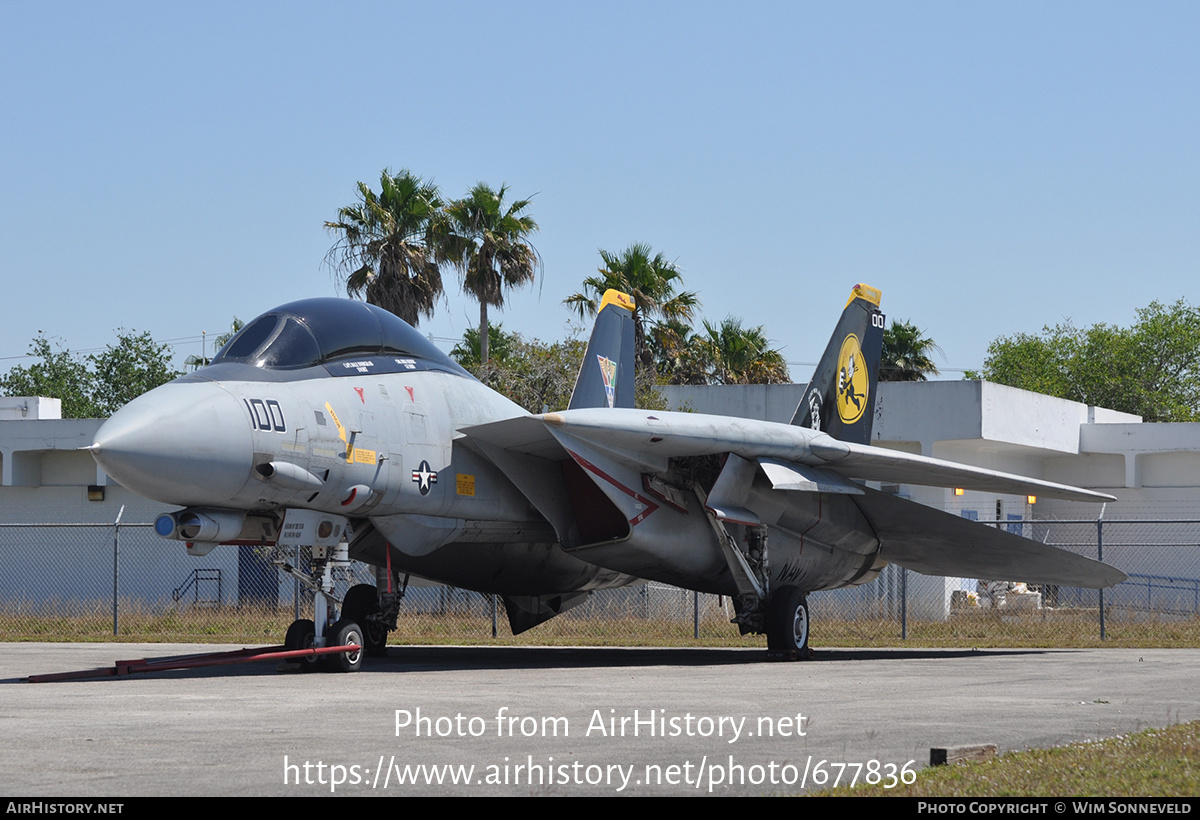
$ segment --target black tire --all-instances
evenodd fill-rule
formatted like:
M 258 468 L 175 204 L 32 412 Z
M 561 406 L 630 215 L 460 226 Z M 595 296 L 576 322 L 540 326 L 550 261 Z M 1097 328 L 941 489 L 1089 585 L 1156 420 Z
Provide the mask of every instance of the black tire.
M 795 652 L 800 659 L 807 659 L 809 655 L 809 642 L 810 620 L 809 610 L 804 592 L 795 586 L 785 586 L 777 591 L 772 597 L 768 607 L 767 624 L 768 650 L 775 652 Z
M 350 644 L 358 645 L 360 649 L 354 651 L 342 653 L 333 653 L 322 656 L 326 670 L 340 672 L 355 672 L 361 667 L 365 655 L 363 631 L 356 622 L 343 618 L 330 625 L 326 632 L 326 646 L 340 646 Z
M 375 586 L 368 584 L 359 584 L 350 588 L 342 603 L 342 619 L 354 621 L 361 626 L 366 649 L 368 656 L 383 656 L 386 652 L 388 630 L 380 623 L 370 617 L 378 611 L 378 593 Z
M 312 648 L 315 636 L 315 626 L 312 620 L 303 619 L 292 622 L 287 631 L 284 644 L 286 649 L 290 651 Z M 294 659 L 301 665 L 302 670 L 314 670 L 317 665 L 317 657 L 312 656 Z

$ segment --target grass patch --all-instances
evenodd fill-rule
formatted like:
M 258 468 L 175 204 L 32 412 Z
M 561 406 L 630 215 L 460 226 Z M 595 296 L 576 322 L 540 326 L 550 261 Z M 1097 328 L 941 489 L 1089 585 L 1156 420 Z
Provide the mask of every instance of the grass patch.
M 123 602 L 119 610 L 118 634 L 114 636 L 111 603 L 82 604 L 74 603 L 69 614 L 56 613 L 53 607 L 22 607 L 20 611 L 0 611 L 0 641 L 194 643 L 227 643 L 280 644 L 294 616 L 292 607 L 177 607 L 168 603 L 154 608 L 138 602 Z M 754 636 L 744 638 L 723 618 L 709 616 L 701 620 L 699 638 L 693 637 L 693 622 L 625 614 L 569 612 L 518 636 L 511 636 L 504 611 L 498 612 L 497 637 L 493 639 L 490 613 L 479 608 L 469 611 L 448 611 L 441 614 L 401 612 L 397 631 L 391 634 L 393 644 L 431 645 L 448 644 L 475 645 L 708 646 L 765 646 L 765 639 Z M 311 612 L 302 610 L 303 617 L 311 617 Z
M 1107 625 L 1107 641 L 1100 641 L 1096 610 L 1041 610 L 1014 616 L 985 611 L 955 615 L 945 621 L 910 621 L 907 639 L 902 639 L 899 621 L 886 618 L 852 619 L 814 615 L 813 649 L 834 647 L 979 648 L 1200 648 L 1200 617 L 1146 619 L 1111 610 Z M 511 636 L 502 606 L 497 614 L 497 637 L 493 638 L 490 612 L 486 599 L 478 595 L 453 602 L 441 611 L 417 612 L 402 608 L 393 644 L 562 645 L 603 646 L 765 647 L 763 636 L 741 636 L 724 609 L 712 604 L 701 607 L 698 637 L 694 637 L 692 619 L 677 612 L 635 602 L 590 602 L 517 636 Z M 95 642 L 114 641 L 278 644 L 293 619 L 293 607 L 147 605 L 141 601 L 120 601 L 118 635 L 113 635 L 111 601 L 15 603 L 0 606 L 0 641 L 50 641 Z
M 1106 640 L 1100 640 L 1097 610 L 1074 610 L 1043 610 L 1017 615 L 1005 615 L 992 611 L 957 614 L 944 621 L 910 621 L 906 640 L 902 638 L 901 625 L 894 619 L 813 619 L 814 645 L 857 647 L 1012 648 L 1042 647 L 1049 648 L 1200 648 L 1200 617 L 1148 619 L 1129 617 L 1118 611 L 1110 612 L 1106 622 Z
M 491 620 L 464 614 L 430 615 L 419 618 L 401 618 L 394 642 L 404 644 L 452 644 L 473 643 L 503 646 L 523 646 L 538 645 L 563 646 L 746 647 L 765 646 L 765 639 L 760 636 L 739 636 L 736 626 L 720 621 L 701 621 L 698 639 L 694 635 L 693 624 L 688 622 L 648 619 L 635 616 L 581 617 L 568 612 L 517 636 L 510 635 L 506 618 L 501 612 L 497 626 L 497 637 L 492 637 Z
M 1051 749 L 1013 752 L 984 763 L 969 763 L 920 769 L 914 784 L 885 789 L 880 785 L 810 792 L 810 796 L 975 797 L 1185 797 L 1200 794 L 1200 721 L 1105 740 L 1077 743 Z

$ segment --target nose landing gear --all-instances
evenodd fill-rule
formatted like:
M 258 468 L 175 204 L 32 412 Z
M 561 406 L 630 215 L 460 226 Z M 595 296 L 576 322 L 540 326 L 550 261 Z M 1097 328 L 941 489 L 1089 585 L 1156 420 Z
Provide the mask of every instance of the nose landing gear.
M 353 650 L 305 658 L 302 669 L 347 672 L 358 671 L 366 655 L 385 655 L 388 633 L 395 629 L 401 600 L 407 588 L 408 578 L 392 572 L 389 552 L 387 565 L 376 569 L 376 586 L 361 584 L 353 585 L 340 602 L 334 592 L 334 569 L 350 567 L 349 542 L 352 538 L 350 521 L 346 518 L 308 510 L 288 509 L 271 560 L 278 568 L 294 577 L 314 594 L 314 618 L 293 621 L 287 632 L 286 647 L 291 650 L 352 645 Z M 304 547 L 312 551 L 307 572 L 287 562 L 293 550 L 298 564 Z
M 293 651 L 309 649 L 313 647 L 315 636 L 315 628 L 313 620 L 301 619 L 293 622 L 288 628 L 284 643 L 286 650 Z M 300 659 L 301 668 L 307 670 L 312 670 L 316 669 L 318 659 L 315 657 Z
M 363 627 L 348 614 L 344 604 L 339 618 L 339 601 L 333 593 L 334 584 L 333 573 L 334 566 L 349 566 L 346 541 L 332 547 L 312 546 L 311 574 L 303 571 L 279 557 L 272 559 L 276 566 L 294 577 L 314 593 L 314 619 L 297 619 L 288 628 L 285 639 L 285 647 L 289 650 L 342 646 L 354 646 L 353 650 L 305 658 L 300 661 L 302 671 L 324 671 L 353 672 L 361 668 L 367 644 Z M 356 595 L 356 601 L 362 601 L 363 592 Z
M 329 626 L 327 633 L 328 638 L 331 643 L 327 644 L 340 646 L 353 645 L 360 648 L 352 651 L 321 656 L 322 667 L 325 671 L 348 672 L 358 671 L 361 666 L 366 653 L 362 648 L 364 644 L 362 628 L 352 620 L 344 619 L 339 619 Z
M 380 594 L 375 586 L 368 584 L 359 584 L 350 588 L 342 603 L 342 617 L 355 621 L 361 626 L 367 655 L 374 657 L 385 655 L 388 632 L 395 627 L 395 621 L 399 603 L 399 595 Z M 395 605 L 389 614 L 387 605 L 393 598 Z

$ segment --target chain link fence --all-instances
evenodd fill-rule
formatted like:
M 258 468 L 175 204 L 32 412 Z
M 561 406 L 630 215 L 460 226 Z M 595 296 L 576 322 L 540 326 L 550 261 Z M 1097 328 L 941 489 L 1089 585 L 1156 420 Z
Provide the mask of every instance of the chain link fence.
M 1023 579 L 953 579 L 925 576 L 889 565 L 873 583 L 810 595 L 813 646 L 1200 646 L 1200 520 L 1008 521 L 995 526 L 1116 565 L 1130 576 L 1126 582 L 1106 591 L 1018 584 Z M 0 524 L 0 640 L 228 641 L 278 644 L 294 617 L 311 617 L 311 594 L 250 547 L 220 547 L 203 557 L 187 556 L 181 544 L 159 538 L 148 523 L 111 525 L 61 524 Z M 517 637 L 510 636 L 502 599 L 444 586 L 410 586 L 401 608 L 395 643 L 490 643 L 609 645 L 760 645 L 763 638 L 739 636 L 730 599 L 651 583 L 593 593 L 585 603 Z M 357 564 L 339 573 L 337 591 L 341 595 L 354 583 L 374 583 L 374 569 Z

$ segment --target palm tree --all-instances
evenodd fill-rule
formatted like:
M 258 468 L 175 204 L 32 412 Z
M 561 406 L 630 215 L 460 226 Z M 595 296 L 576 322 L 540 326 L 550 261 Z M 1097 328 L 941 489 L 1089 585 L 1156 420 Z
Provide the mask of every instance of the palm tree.
M 243 328 L 245 323 L 235 316 L 231 324 L 230 330 L 217 336 L 213 341 L 213 355 L 220 351 L 232 338 L 235 334 Z M 212 357 L 207 355 L 205 350 L 203 356 L 190 355 L 185 360 L 185 365 L 193 370 L 210 365 Z
M 567 298 L 563 301 L 583 318 L 596 315 L 603 293 L 612 287 L 629 295 L 634 299 L 635 347 L 636 356 L 643 368 L 654 369 L 654 359 L 647 342 L 646 323 L 655 323 L 658 319 L 690 321 L 700 301 L 694 292 L 675 292 L 681 282 L 681 271 L 661 253 L 652 256 L 651 246 L 637 242 L 618 255 L 599 250 L 604 266 L 599 269 L 599 276 L 589 277 L 583 281 L 583 291 Z
M 466 369 L 474 373 L 479 373 L 482 362 L 479 329 L 470 327 L 465 330 L 462 338 L 449 353 L 450 357 Z M 502 364 L 513 355 L 521 340 L 517 334 L 503 331 L 501 322 L 488 327 L 488 349 L 490 353 L 490 361 Z
M 481 342 L 480 361 L 485 365 L 489 358 L 488 305 L 503 308 L 505 290 L 525 285 L 535 278 L 540 262 L 537 252 L 527 241 L 527 237 L 539 228 L 533 218 L 523 213 L 531 203 L 529 199 L 519 200 L 505 207 L 506 184 L 495 191 L 484 183 L 478 183 L 465 198 L 452 203 L 445 209 L 448 222 L 447 246 L 463 276 L 463 289 L 480 303 L 479 338 Z
M 358 182 L 359 203 L 338 209 L 338 221 L 325 223 L 326 229 L 337 238 L 325 259 L 345 283 L 349 296 L 365 296 L 366 301 L 390 311 L 415 326 L 421 316 L 432 316 L 436 301 L 443 294 L 440 266 L 446 259 L 440 240 L 444 234 L 443 205 L 437 187 L 404 169 L 394 175 L 386 169 L 381 173 L 380 191 L 377 195 L 366 183 Z
M 655 360 L 656 377 L 668 384 L 685 385 L 706 385 L 709 381 L 710 363 L 691 326 L 680 320 L 665 320 L 657 323 L 650 329 L 648 343 Z
M 908 321 L 900 322 L 893 320 L 890 326 L 884 330 L 882 352 L 879 369 L 879 381 L 926 381 L 928 375 L 939 375 L 939 370 L 930 357 L 931 352 L 942 353 L 942 349 L 931 339 L 923 337 L 920 329 Z
M 762 326 L 743 328 L 740 318 L 729 316 L 718 326 L 713 326 L 707 320 L 703 322 L 704 333 L 698 338 L 698 345 L 708 361 L 710 368 L 710 382 L 720 384 L 757 384 L 786 383 L 790 381 L 790 375 L 781 351 L 771 348 Z

